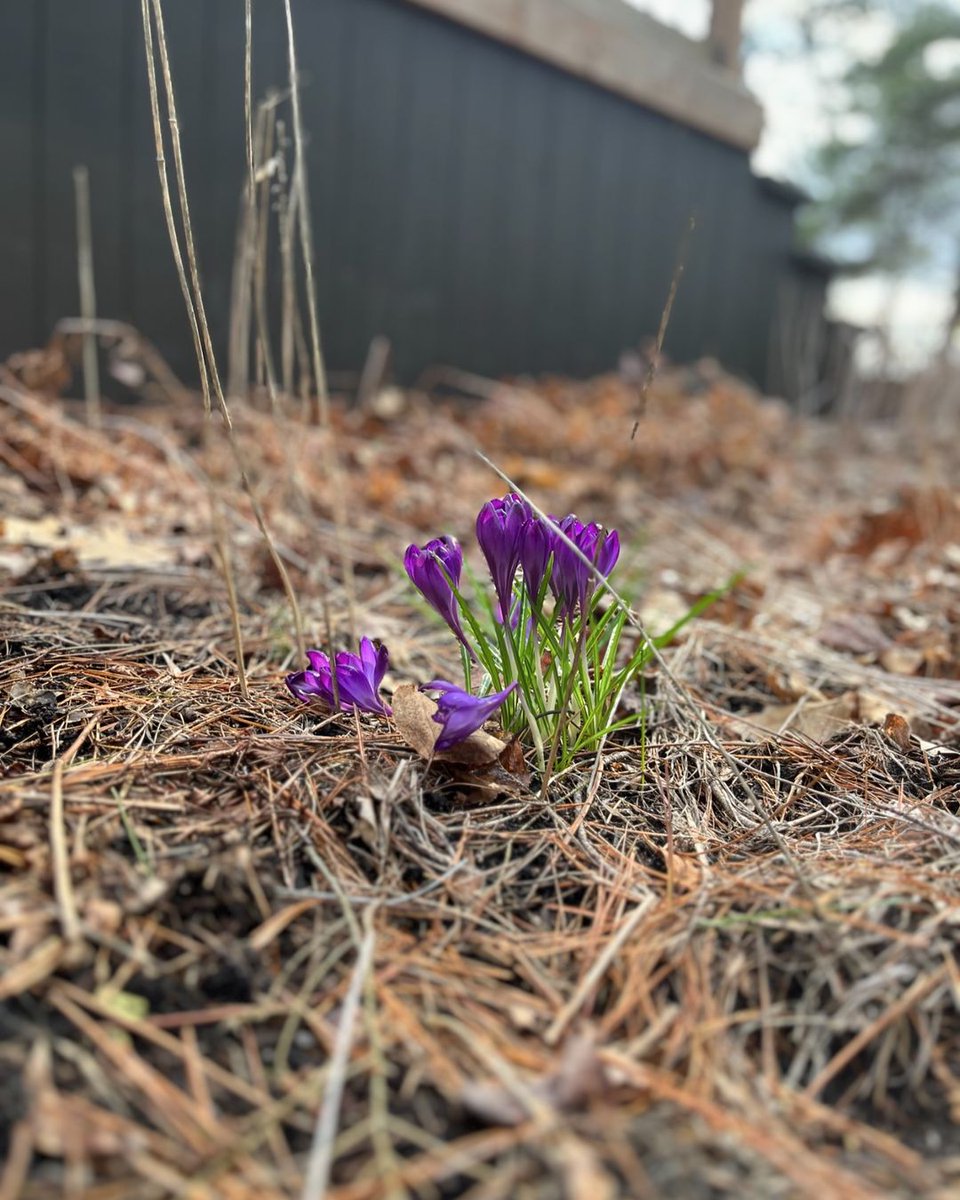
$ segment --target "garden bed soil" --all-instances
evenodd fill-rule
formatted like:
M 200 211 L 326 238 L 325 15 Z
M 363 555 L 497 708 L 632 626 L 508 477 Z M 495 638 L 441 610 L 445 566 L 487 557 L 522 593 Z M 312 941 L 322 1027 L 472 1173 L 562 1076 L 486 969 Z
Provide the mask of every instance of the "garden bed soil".
M 67 1195 L 109 1200 L 179 1196 L 265 1200 L 325 1192 L 333 1200 L 397 1197 L 949 1197 L 960 1189 L 960 519 L 956 443 L 926 444 L 915 429 L 802 419 L 707 366 L 664 372 L 645 397 L 619 377 L 482 386 L 483 396 L 382 392 L 364 409 L 336 403 L 330 429 L 311 427 L 297 410 L 233 402 L 236 444 L 300 606 L 308 645 L 348 645 L 363 633 L 390 646 L 388 690 L 456 669 L 453 640 L 421 604 L 399 568 L 406 544 L 451 532 L 469 548 L 476 509 L 506 486 L 474 452 L 479 448 L 542 507 L 615 525 L 625 546 L 616 577 L 650 632 L 665 628 L 700 596 L 743 574 L 625 698 L 645 720 L 543 786 L 533 770 L 478 772 L 422 761 L 386 719 L 327 714 L 294 701 L 282 680 L 300 665 L 294 620 L 225 435 L 193 396 L 107 409 L 102 430 L 87 427 L 80 403 L 31 390 L 7 370 L 2 382 L 0 756 L 0 1121 L 3 1200 Z M 232 612 L 237 614 L 247 683 L 240 682 Z

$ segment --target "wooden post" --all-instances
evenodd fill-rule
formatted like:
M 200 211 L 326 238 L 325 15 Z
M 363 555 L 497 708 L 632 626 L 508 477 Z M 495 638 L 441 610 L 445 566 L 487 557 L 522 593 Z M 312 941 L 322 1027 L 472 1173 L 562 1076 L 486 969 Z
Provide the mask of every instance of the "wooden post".
M 741 70 L 741 37 L 744 0 L 713 0 L 708 41 L 711 57 L 717 64 L 739 75 Z

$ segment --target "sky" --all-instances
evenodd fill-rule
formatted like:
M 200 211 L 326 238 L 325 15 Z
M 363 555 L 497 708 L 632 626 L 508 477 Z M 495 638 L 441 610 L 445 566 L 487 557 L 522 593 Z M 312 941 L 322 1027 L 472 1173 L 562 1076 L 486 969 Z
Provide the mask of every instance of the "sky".
M 765 109 L 765 132 L 752 160 L 756 172 L 785 179 L 805 187 L 811 179 L 807 161 L 814 148 L 829 137 L 841 92 L 834 81 L 852 60 L 872 57 L 881 52 L 891 31 L 887 19 L 881 16 L 839 28 L 835 45 L 813 62 L 803 51 L 796 22 L 808 4 L 807 0 L 746 0 L 744 30 L 747 53 L 744 74 L 745 82 Z M 933 268 L 927 278 L 901 282 L 893 289 L 889 280 L 873 277 L 836 282 L 832 288 L 828 306 L 832 315 L 865 327 L 888 321 L 897 359 L 907 369 L 921 366 L 940 343 L 942 329 L 951 306 L 951 273 L 945 263 L 942 269 Z M 626 0 L 632 5 L 695 38 L 704 38 L 709 26 L 710 0 Z M 865 361 L 869 364 L 870 346 L 865 344 Z

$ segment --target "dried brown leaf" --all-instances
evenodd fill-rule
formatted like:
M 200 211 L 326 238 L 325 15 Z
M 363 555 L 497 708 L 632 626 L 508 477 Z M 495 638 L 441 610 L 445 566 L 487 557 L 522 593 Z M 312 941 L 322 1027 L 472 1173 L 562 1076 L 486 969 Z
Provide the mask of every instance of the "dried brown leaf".
M 6 970 L 0 983 L 0 1001 L 4 1001 L 32 988 L 50 976 L 56 969 L 62 960 L 65 949 L 63 940 L 58 935 L 53 935 L 41 943 L 24 959 Z
M 891 640 L 883 631 L 875 619 L 866 613 L 838 616 L 827 622 L 820 630 L 818 639 L 823 645 L 838 651 L 855 655 L 880 654 L 891 646 Z
M 900 714 L 888 712 L 884 718 L 883 729 L 884 734 L 903 752 L 909 752 L 912 746 L 910 726 L 908 721 Z
M 507 743 L 504 749 L 499 756 L 499 761 L 502 768 L 512 775 L 518 777 L 525 782 L 529 782 L 530 774 L 527 769 L 522 747 L 518 738 L 514 736 Z
M 806 703 L 769 705 L 738 724 L 748 736 L 756 737 L 758 729 L 774 733 L 792 732 L 822 743 L 850 722 L 857 714 L 857 693 L 850 691 L 829 700 L 819 700 Z
M 405 742 L 423 758 L 472 767 L 488 766 L 497 760 L 507 747 L 504 742 L 482 730 L 477 731 L 461 743 L 445 751 L 435 752 L 435 745 L 441 731 L 440 725 L 432 719 L 437 710 L 437 704 L 412 684 L 400 684 L 392 696 L 393 717 L 398 732 Z
M 532 1083 L 528 1089 L 531 1097 L 559 1112 L 568 1113 L 582 1110 L 593 1099 L 603 1094 L 607 1086 L 603 1063 L 598 1054 L 595 1040 L 590 1033 L 581 1033 L 568 1038 L 555 1070 Z M 530 1116 L 520 1097 L 501 1084 L 490 1081 L 468 1081 L 461 1090 L 461 1103 L 476 1116 L 491 1124 L 515 1125 Z

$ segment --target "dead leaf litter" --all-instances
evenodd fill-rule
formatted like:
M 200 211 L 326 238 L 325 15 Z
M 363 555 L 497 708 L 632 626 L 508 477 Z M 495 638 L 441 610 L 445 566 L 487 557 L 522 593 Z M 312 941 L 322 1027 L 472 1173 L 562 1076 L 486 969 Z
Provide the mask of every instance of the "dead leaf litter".
M 224 439 L 186 402 L 109 413 L 102 434 L 85 428 L 76 403 L 30 391 L 8 372 L 0 400 L 5 465 L 0 530 L 0 1061 L 8 1083 L 0 1094 L 1 1198 L 297 1197 L 330 1112 L 331 1200 L 397 1197 L 948 1197 L 960 1189 L 960 524 L 956 444 L 903 441 L 897 427 L 806 421 L 709 368 L 665 371 L 651 389 L 633 441 L 637 391 L 618 377 L 491 384 L 482 398 L 391 392 L 390 406 L 336 407 L 331 431 L 306 426 L 298 411 L 235 405 L 234 420 L 251 478 L 302 607 L 309 644 L 322 645 L 328 614 L 340 648 L 361 633 L 388 643 L 396 721 L 329 713 L 294 702 L 281 680 L 298 665 L 290 616 Z M 617 574 L 656 633 L 706 592 L 743 575 L 623 700 L 646 720 L 542 787 L 511 742 L 479 734 L 469 762 L 434 754 L 430 703 L 411 686 L 457 669 L 447 638 L 397 570 L 406 543 L 450 532 L 466 544 L 478 505 L 504 490 L 473 452 L 478 447 L 549 511 L 580 511 L 619 529 L 625 549 Z M 344 473 L 355 596 L 340 577 L 333 483 L 322 472 L 328 438 Z M 214 513 L 219 510 L 234 567 L 248 691 L 240 690 Z

